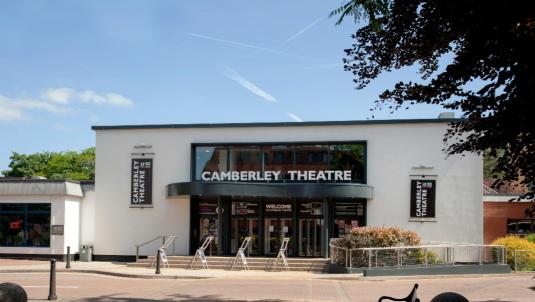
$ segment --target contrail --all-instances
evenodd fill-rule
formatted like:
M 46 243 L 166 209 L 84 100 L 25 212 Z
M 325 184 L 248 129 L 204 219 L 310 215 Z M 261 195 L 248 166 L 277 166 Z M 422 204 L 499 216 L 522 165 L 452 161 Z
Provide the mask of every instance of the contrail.
M 303 122 L 303 119 L 296 115 L 291 113 L 287 113 L 288 116 L 297 122 Z
M 250 91 L 256 95 L 269 102 L 276 103 L 278 103 L 277 102 L 276 98 L 271 95 L 243 77 L 231 68 L 227 68 L 227 72 L 224 73 L 225 76 L 233 80 L 246 89 Z
M 243 47 L 259 50 L 271 53 L 290 56 L 302 58 L 306 57 L 274 49 L 267 48 L 253 45 L 234 41 L 217 38 L 203 35 L 194 33 L 184 33 L 187 35 L 198 38 L 214 41 L 228 44 Z
M 324 17 L 322 17 L 317 19 L 310 24 L 293 35 L 284 41 L 282 44 L 283 45 L 288 43 L 304 33 L 309 30 L 313 27 L 318 23 L 324 19 Z

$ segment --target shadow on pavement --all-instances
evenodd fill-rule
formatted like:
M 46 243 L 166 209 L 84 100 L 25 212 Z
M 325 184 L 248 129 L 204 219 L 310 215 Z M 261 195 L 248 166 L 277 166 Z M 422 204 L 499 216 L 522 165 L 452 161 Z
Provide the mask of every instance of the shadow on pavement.
M 216 302 L 220 301 L 241 302 L 283 302 L 289 300 L 271 299 L 249 300 L 236 299 L 232 299 L 215 295 L 211 295 L 197 296 L 181 294 L 169 295 L 169 298 L 161 299 L 138 298 L 124 297 L 116 297 L 117 294 L 112 295 L 105 295 L 97 297 L 87 298 L 81 298 L 72 301 L 89 302 L 115 302 L 130 301 L 145 302 L 168 301 L 187 301 L 191 302 L 200 301 L 206 302 L 207 301 L 212 301 Z

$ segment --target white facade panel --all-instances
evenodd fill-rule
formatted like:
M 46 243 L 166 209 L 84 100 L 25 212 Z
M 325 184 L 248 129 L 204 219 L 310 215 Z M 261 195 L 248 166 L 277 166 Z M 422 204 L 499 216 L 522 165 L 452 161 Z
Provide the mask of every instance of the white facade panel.
M 447 127 L 447 123 L 387 124 L 341 125 L 290 127 L 181 128 L 169 129 L 109 129 L 96 131 L 96 195 L 94 211 L 95 219 L 93 243 L 95 255 L 134 255 L 135 245 L 160 235 L 177 235 L 176 254 L 187 254 L 189 250 L 189 230 L 190 226 L 189 199 L 166 199 L 166 184 L 190 181 L 191 143 L 276 142 L 367 141 L 367 184 L 374 187 L 374 199 L 368 201 L 367 224 L 374 226 L 396 226 L 417 231 L 424 241 L 482 243 L 482 158 L 474 155 L 458 156 L 447 156 L 442 150 L 444 146 L 442 140 Z M 436 219 L 424 222 L 413 222 L 409 217 L 411 175 L 434 175 L 437 181 L 436 198 Z M 131 158 L 154 158 L 153 179 L 153 208 L 130 208 L 130 180 Z M 136 145 L 150 145 L 152 148 L 135 148 Z M 414 168 L 421 166 L 428 167 L 424 169 Z

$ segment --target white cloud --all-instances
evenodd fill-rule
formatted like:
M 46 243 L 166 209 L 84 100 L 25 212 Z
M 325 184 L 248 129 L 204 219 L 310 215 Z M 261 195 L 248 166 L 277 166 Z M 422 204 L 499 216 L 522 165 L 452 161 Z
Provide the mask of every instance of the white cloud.
M 303 119 L 296 115 L 292 113 L 287 113 L 288 116 L 297 122 L 303 122 Z
M 304 28 L 300 30 L 296 33 L 287 39 L 282 43 L 283 45 L 288 43 L 306 32 L 307 31 L 309 30 L 325 18 L 323 17 L 322 17 L 315 20 L 310 24 Z
M 231 79 L 236 82 L 243 87 L 248 90 L 265 100 L 270 102 L 277 103 L 277 99 L 262 89 L 246 79 L 239 74 L 235 71 L 229 68 L 227 68 L 227 72 L 224 73 L 225 76 Z
M 67 104 L 75 93 L 74 89 L 68 88 L 49 88 L 51 89 L 47 89 L 42 93 L 44 98 L 53 102 L 61 104 Z
M 0 98 L 0 121 L 9 122 L 17 120 L 23 120 L 24 118 L 23 114 L 22 114 L 21 110 L 7 107 L 1 96 Z
M 134 104 L 131 100 L 121 95 L 113 93 L 110 93 L 106 95 L 107 101 L 111 104 L 117 106 L 133 106 Z
M 116 106 L 125 107 L 134 105 L 133 101 L 119 94 L 115 93 L 108 93 L 104 95 L 99 94 L 94 91 L 90 90 L 86 90 L 81 92 L 77 93 L 75 97 L 82 101 L 80 102 L 98 104 L 96 105 L 105 104 Z
M 0 95 L 0 122 L 8 122 L 20 120 L 29 120 L 28 111 L 40 111 L 49 112 L 55 114 L 65 114 L 75 112 L 73 106 L 77 103 L 84 103 L 100 105 L 107 105 L 119 107 L 124 107 L 133 106 L 134 102 L 125 96 L 112 92 L 102 95 L 92 90 L 87 90 L 79 92 L 71 88 L 52 88 L 41 91 L 41 98 L 10 98 Z
M 57 114 L 64 114 L 73 110 L 68 107 L 63 106 L 59 106 L 55 104 L 44 101 L 38 100 L 20 99 L 18 100 L 11 100 L 11 106 L 15 108 L 21 109 L 36 110 L 40 110 L 49 112 Z
M 53 113 L 58 114 L 64 114 L 72 110 L 71 108 L 62 106 L 58 106 L 55 104 L 44 101 L 38 100 L 22 99 L 18 99 L 8 98 L 0 95 L 0 121 L 8 122 L 12 121 L 21 120 L 28 120 L 29 118 L 25 112 L 29 110 L 40 111 L 44 111 Z
M 86 90 L 76 94 L 77 98 L 79 98 L 82 102 L 86 103 L 101 104 L 106 103 L 106 98 L 91 90 Z

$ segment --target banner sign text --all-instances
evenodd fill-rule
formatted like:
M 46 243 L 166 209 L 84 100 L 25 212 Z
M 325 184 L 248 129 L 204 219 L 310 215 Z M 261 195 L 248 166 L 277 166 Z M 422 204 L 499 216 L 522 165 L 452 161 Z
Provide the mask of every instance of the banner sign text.
M 143 207 L 152 205 L 152 175 L 153 159 L 145 158 L 141 159 L 132 159 L 131 180 L 131 207 Z
M 292 181 L 351 181 L 351 170 L 346 170 L 342 171 L 336 170 L 312 171 L 304 171 L 290 170 L 283 175 L 281 171 L 239 171 L 217 172 L 203 172 L 200 178 L 204 181 L 245 181 L 243 182 L 252 181 L 277 181 L 285 179 L 288 179 Z
M 435 196 L 436 192 L 435 188 L 436 182 L 435 180 L 411 180 L 411 199 L 410 216 L 418 218 L 431 218 L 435 217 Z

